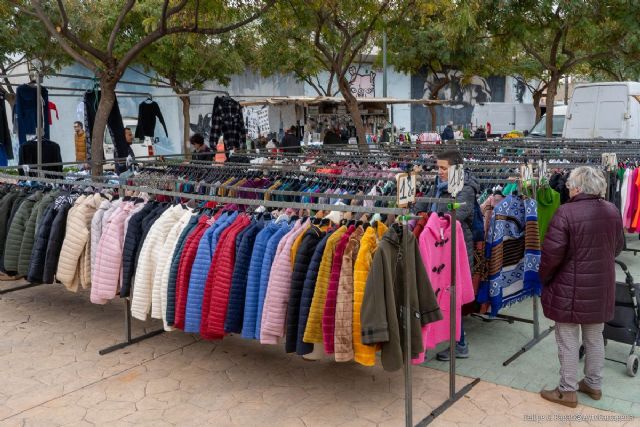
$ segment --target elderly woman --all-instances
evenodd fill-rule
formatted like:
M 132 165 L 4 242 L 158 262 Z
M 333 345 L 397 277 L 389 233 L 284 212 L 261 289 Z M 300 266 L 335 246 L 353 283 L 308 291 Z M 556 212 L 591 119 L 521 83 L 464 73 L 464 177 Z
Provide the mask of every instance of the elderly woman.
M 598 401 L 602 394 L 602 373 L 604 365 L 604 341 L 602 333 L 605 323 L 613 318 L 615 301 L 615 258 L 622 250 L 624 237 L 620 213 L 615 206 L 603 199 L 606 189 L 606 182 L 601 171 L 587 166 L 574 169 L 567 182 L 571 199 L 558 209 L 551 222 L 544 241 L 539 272 L 543 283 L 542 304 L 545 316 L 556 322 L 555 329 L 560 365 L 560 384 L 555 390 L 542 390 L 541 395 L 544 399 L 570 407 L 577 407 L 577 390 Z M 584 378 L 578 383 L 579 340 L 580 329 L 586 353 Z

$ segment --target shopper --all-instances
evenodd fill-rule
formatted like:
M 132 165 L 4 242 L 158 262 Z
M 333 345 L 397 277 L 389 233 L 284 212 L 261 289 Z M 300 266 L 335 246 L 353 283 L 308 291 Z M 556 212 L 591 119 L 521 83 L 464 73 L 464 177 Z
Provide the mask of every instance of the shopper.
M 473 135 L 472 139 L 477 140 L 486 141 L 487 139 L 487 135 L 485 130 L 483 126 L 479 126 L 475 131 Z
M 285 134 L 283 137 L 279 148 L 284 151 L 284 153 L 300 153 L 300 141 L 296 135 L 296 126 L 292 126 L 286 130 Z
M 552 219 L 543 243 L 539 273 L 543 284 L 542 303 L 545 316 L 556 322 L 555 330 L 560 366 L 560 382 L 558 387 L 552 390 L 542 390 L 541 395 L 544 399 L 570 407 L 577 407 L 577 390 L 598 401 L 602 394 L 602 376 L 604 364 L 604 341 L 602 333 L 605 323 L 613 318 L 615 301 L 615 258 L 623 248 L 624 238 L 620 213 L 615 206 L 603 199 L 606 189 L 606 182 L 602 173 L 595 168 L 583 166 L 572 171 L 567 183 L 570 193 L 570 200 L 559 208 Z M 578 383 L 577 376 L 579 357 L 579 339 L 580 329 L 586 354 L 584 373 L 585 377 Z
M 74 128 L 74 138 L 76 158 L 76 162 L 82 162 L 86 161 L 87 156 L 86 149 L 86 138 L 85 133 L 83 129 L 83 124 L 79 121 L 75 121 L 73 126 Z
M 201 161 L 213 161 L 213 153 L 210 148 L 210 147 L 205 144 L 203 135 L 199 133 L 194 133 L 190 138 L 190 143 L 193 148 L 192 155 L 192 160 Z
M 127 144 L 127 156 L 131 156 L 135 161 L 135 155 L 133 151 L 132 146 L 134 139 L 134 135 L 131 129 L 127 127 L 124 129 L 125 135 L 125 140 Z
M 326 131 L 323 141 L 323 145 L 338 145 L 342 144 L 341 135 L 339 127 L 336 123 L 331 128 Z
M 470 267 L 473 270 L 473 240 L 472 225 L 475 205 L 480 187 L 479 183 L 469 171 L 465 171 L 464 186 L 457 196 L 457 200 L 462 203 L 456 212 L 456 218 L 461 224 Z M 453 197 L 448 192 L 448 176 L 449 168 L 454 165 L 463 164 L 464 160 L 459 150 L 447 150 L 437 155 L 438 175 L 432 188 L 426 197 L 447 198 Z M 461 337 L 456 346 L 455 353 L 457 358 L 469 358 L 469 349 L 461 322 Z M 430 203 L 417 203 L 416 212 L 444 212 L 448 209 L 446 204 Z M 438 360 L 448 361 L 450 357 L 449 348 L 437 354 Z
M 447 125 L 441 134 L 441 140 L 444 142 L 452 140 L 456 139 L 455 138 L 453 127 L 453 121 L 448 121 Z

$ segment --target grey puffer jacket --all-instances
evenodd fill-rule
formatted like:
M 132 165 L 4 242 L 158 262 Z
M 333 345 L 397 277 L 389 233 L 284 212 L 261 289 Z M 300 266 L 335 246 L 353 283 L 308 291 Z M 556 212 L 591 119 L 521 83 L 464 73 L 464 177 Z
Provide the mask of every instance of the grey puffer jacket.
M 480 184 L 476 178 L 467 170 L 465 170 L 465 176 L 464 187 L 457 196 L 457 201 L 462 204 L 456 211 L 456 218 L 461 224 L 464 236 L 464 239 L 470 264 L 473 268 L 473 241 L 472 226 L 474 210 L 474 205 L 481 188 Z M 415 210 L 416 213 L 432 211 L 432 203 L 416 203 Z M 432 188 L 426 197 L 434 197 L 439 180 L 438 176 Z M 438 212 L 448 212 L 448 207 L 444 203 L 437 206 Z M 444 192 L 438 197 L 445 198 L 452 198 L 448 192 Z

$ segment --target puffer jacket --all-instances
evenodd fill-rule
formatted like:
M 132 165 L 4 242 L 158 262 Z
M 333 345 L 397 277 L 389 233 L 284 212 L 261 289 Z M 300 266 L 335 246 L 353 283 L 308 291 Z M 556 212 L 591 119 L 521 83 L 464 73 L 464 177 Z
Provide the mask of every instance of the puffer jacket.
M 43 193 L 39 191 L 28 196 L 21 204 L 17 210 L 9 227 L 5 243 L 4 256 L 4 268 L 6 272 L 13 273 L 17 272 L 21 245 L 25 232 L 26 224 L 36 203 L 43 197 Z
M 51 191 L 43 196 L 41 200 L 35 204 L 25 225 L 25 231 L 20 248 L 17 271 L 19 276 L 27 276 L 28 274 L 31 260 L 31 256 L 36 239 L 36 232 L 38 223 L 38 219 L 42 216 L 42 212 L 54 201 L 58 193 L 57 191 Z
M 244 338 L 253 339 L 255 335 L 258 298 L 260 286 L 260 278 L 265 250 L 269 239 L 280 229 L 280 225 L 270 221 L 257 235 L 253 249 L 247 279 L 241 336 Z
M 133 283 L 133 290 L 131 304 L 131 313 L 133 317 L 145 321 L 150 309 L 154 318 L 162 318 L 161 298 L 160 289 L 160 276 L 156 277 L 156 268 L 160 257 L 158 254 L 161 250 L 172 227 L 178 222 L 185 212 L 181 205 L 175 205 L 165 211 L 154 224 L 143 243 L 141 248 L 139 262 L 135 272 Z
M 287 321 L 285 347 L 286 352 L 290 353 L 296 351 L 296 345 L 298 338 L 298 326 L 302 293 L 306 275 L 311 266 L 311 260 L 316 248 L 326 233 L 316 226 L 312 224 L 306 231 L 295 256 L 295 261 L 293 271 L 291 277 L 291 283 L 290 296 L 287 307 L 287 312 L 286 317 Z
M 297 328 L 296 353 L 299 355 L 305 355 L 314 351 L 314 344 L 304 342 L 304 335 L 314 294 L 320 267 L 324 254 L 328 240 L 336 230 L 329 230 L 325 236 L 319 242 L 311 258 L 308 270 L 305 277 L 300 300 L 299 314 Z
M 48 239 L 43 274 L 42 279 L 44 283 L 53 283 L 59 259 L 60 251 L 66 232 L 66 224 L 67 214 L 76 201 L 82 201 L 87 196 L 80 196 L 76 194 L 72 194 L 67 198 L 62 200 L 62 203 L 57 210 L 55 217 L 51 225 L 51 231 Z
M 124 239 L 122 261 L 122 280 L 120 292 L 121 297 L 130 296 L 131 284 L 136 271 L 135 256 L 138 251 L 139 246 L 141 246 L 142 226 L 145 222 L 145 218 L 157 207 L 157 203 L 151 202 L 145 205 L 141 210 L 133 214 L 129 219 L 128 225 Z
M 184 210 L 182 215 L 170 230 L 158 256 L 158 260 L 156 264 L 156 270 L 155 277 L 159 278 L 159 283 L 161 302 L 161 316 L 165 330 L 170 331 L 174 329 L 168 325 L 167 315 L 168 299 L 168 284 L 173 255 L 174 255 L 179 238 L 194 216 L 191 208 Z M 173 289 L 172 298 L 175 296 L 175 286 Z
M 593 195 L 578 194 L 557 210 L 548 228 L 543 244 L 539 274 L 543 282 L 542 305 L 545 316 L 554 321 L 564 323 L 587 324 L 608 322 L 614 317 L 616 288 L 615 281 L 615 257 L 619 255 L 624 245 L 624 237 L 620 212 L 613 204 Z
M 405 289 L 409 289 L 409 316 L 411 320 L 411 357 L 415 358 L 424 352 L 421 329 L 425 325 L 442 319 L 442 315 L 421 258 L 416 237 L 404 226 L 398 231 L 392 226 L 383 237 L 373 258 L 370 273 L 367 280 L 361 315 L 362 340 L 363 344 L 382 344 L 381 357 L 383 368 L 387 371 L 395 371 L 403 366 L 404 337 L 402 325 L 403 317 L 400 310 L 405 300 Z M 401 239 L 408 239 L 404 243 Z
M 198 223 L 189 237 L 180 256 L 180 261 L 176 281 L 176 289 L 174 321 L 174 326 L 179 329 L 184 330 L 185 320 L 185 313 L 191 273 L 200 241 L 203 235 L 210 226 L 212 221 L 215 221 L 215 217 L 211 218 L 203 215 L 200 218 Z
M 173 328 L 175 319 L 176 297 L 176 288 L 179 265 L 186 244 L 191 234 L 195 229 L 201 217 L 205 221 L 209 219 L 208 215 L 203 214 L 201 215 L 193 215 L 179 237 L 178 241 L 172 255 L 167 286 L 167 301 L 166 316 L 167 326 Z
M 286 235 L 292 232 L 294 225 L 288 224 L 286 221 L 281 223 L 280 229 L 270 238 L 265 250 L 262 266 L 260 280 L 260 286 L 258 296 L 258 301 L 256 317 L 256 326 L 254 339 L 260 340 L 260 335 L 262 320 L 262 315 L 264 307 L 264 300 L 266 296 L 266 292 L 268 287 L 271 270 L 279 245 Z
M 304 231 L 298 235 L 298 236 L 291 246 L 290 255 L 291 271 L 293 271 L 298 250 L 305 235 L 311 225 L 309 220 L 304 227 Z
M 343 256 L 350 237 L 355 230 L 355 226 L 351 225 L 341 237 L 336 246 L 331 268 L 331 272 L 328 285 L 322 320 L 322 329 L 324 349 L 326 354 L 334 354 L 334 348 L 335 312 L 337 299 L 338 285 L 340 278 Z
M 376 346 L 368 345 L 362 343 L 361 327 L 361 309 L 367 282 L 373 258 L 379 242 L 383 235 L 387 232 L 387 228 L 385 224 L 381 222 L 377 222 L 366 230 L 360 242 L 360 247 L 354 265 L 354 282 L 353 305 L 353 322 L 352 333 L 353 339 L 354 361 L 365 366 L 374 366 L 376 358 L 375 354 L 376 350 Z
M 165 212 L 170 206 L 168 203 L 161 203 L 156 206 L 156 208 L 152 211 L 145 217 L 141 226 L 141 232 L 140 236 L 133 259 L 133 267 L 134 274 L 139 261 L 143 243 L 146 239 L 148 234 L 151 230 L 155 223 Z
M 322 320 L 326 298 L 328 288 L 335 249 L 341 238 L 347 231 L 347 227 L 342 226 L 333 233 L 327 242 L 319 269 L 313 297 L 310 308 L 303 340 L 308 343 L 323 343 L 322 330 Z
M 42 279 L 47 246 L 52 224 L 57 212 L 57 204 L 60 199 L 66 196 L 62 195 L 49 205 L 42 215 L 42 220 L 36 230 L 36 238 L 33 247 L 27 280 L 32 283 L 42 283 Z
M 229 295 L 235 262 L 236 248 L 236 239 L 239 233 L 251 223 L 250 217 L 246 215 L 239 215 L 231 226 L 223 232 L 217 245 L 211 267 L 208 274 L 203 302 L 200 333 L 204 339 L 222 339 L 224 335 L 224 326 L 229 300 Z
M 365 230 L 361 227 L 357 227 L 355 231 L 351 234 L 343 255 L 339 280 L 335 313 L 334 346 L 335 358 L 337 362 L 344 362 L 352 360 L 354 356 L 352 326 L 353 328 L 353 281 L 354 263 L 358 253 L 361 238 Z
M 96 258 L 96 263 L 92 271 L 92 283 L 90 301 L 96 304 L 105 304 L 115 297 L 120 281 L 122 261 L 122 253 L 124 237 L 124 224 L 126 219 L 135 207 L 133 203 L 128 201 L 121 203 L 119 208 L 110 215 L 102 234 L 98 247 Z
M 237 242 L 236 256 L 233 274 L 224 329 L 226 333 L 242 333 L 243 317 L 248 274 L 253 250 L 257 235 L 263 230 L 267 222 L 263 220 L 256 220 L 241 234 L 241 239 L 239 243 Z
M 291 256 L 291 248 L 300 235 L 306 231 L 308 225 L 299 220 L 293 230 L 281 242 L 282 246 L 276 256 L 271 271 L 263 308 L 260 333 L 260 342 L 263 344 L 277 344 L 280 338 L 284 337 L 285 333 L 285 318 L 290 294 L 292 273 Z
M 91 265 L 94 266 L 97 252 L 97 248 L 102 234 L 102 221 L 105 214 L 110 208 L 112 203 L 110 200 L 103 200 L 94 215 L 91 222 L 91 239 L 90 243 L 91 257 Z
M 90 230 L 92 218 L 103 199 L 99 194 L 94 194 L 77 203 L 68 213 L 66 227 L 66 232 L 59 259 L 56 276 L 57 280 L 63 283 L 67 289 L 73 292 L 77 292 L 80 285 L 84 289 L 88 288 L 91 282 L 90 245 Z
M 197 333 L 200 332 L 200 326 L 202 311 L 202 306 L 206 281 L 209 270 L 220 236 L 235 220 L 239 212 L 232 212 L 222 216 L 218 219 L 202 238 L 199 245 L 198 250 L 192 269 L 187 300 L 185 315 L 185 332 Z
M 1 198 L 0 202 L 0 261 L 4 258 L 4 251 L 6 242 L 7 232 L 9 224 L 9 219 L 12 208 L 20 193 L 19 191 L 12 191 Z M 0 266 L 0 268 L 4 269 L 4 263 L 0 262 Z

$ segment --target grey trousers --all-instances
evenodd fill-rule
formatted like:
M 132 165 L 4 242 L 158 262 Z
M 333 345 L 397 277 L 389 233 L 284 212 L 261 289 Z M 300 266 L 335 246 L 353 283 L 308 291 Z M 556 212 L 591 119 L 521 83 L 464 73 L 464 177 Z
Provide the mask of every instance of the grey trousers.
M 582 341 L 585 348 L 585 362 L 584 371 L 586 384 L 592 388 L 598 390 L 602 389 L 602 374 L 604 366 L 604 339 L 602 334 L 605 323 L 591 324 L 555 323 L 555 334 L 558 347 L 558 353 L 560 364 L 560 382 L 559 387 L 561 391 L 578 391 L 578 371 L 580 342 L 579 337 L 580 329 L 582 329 Z

